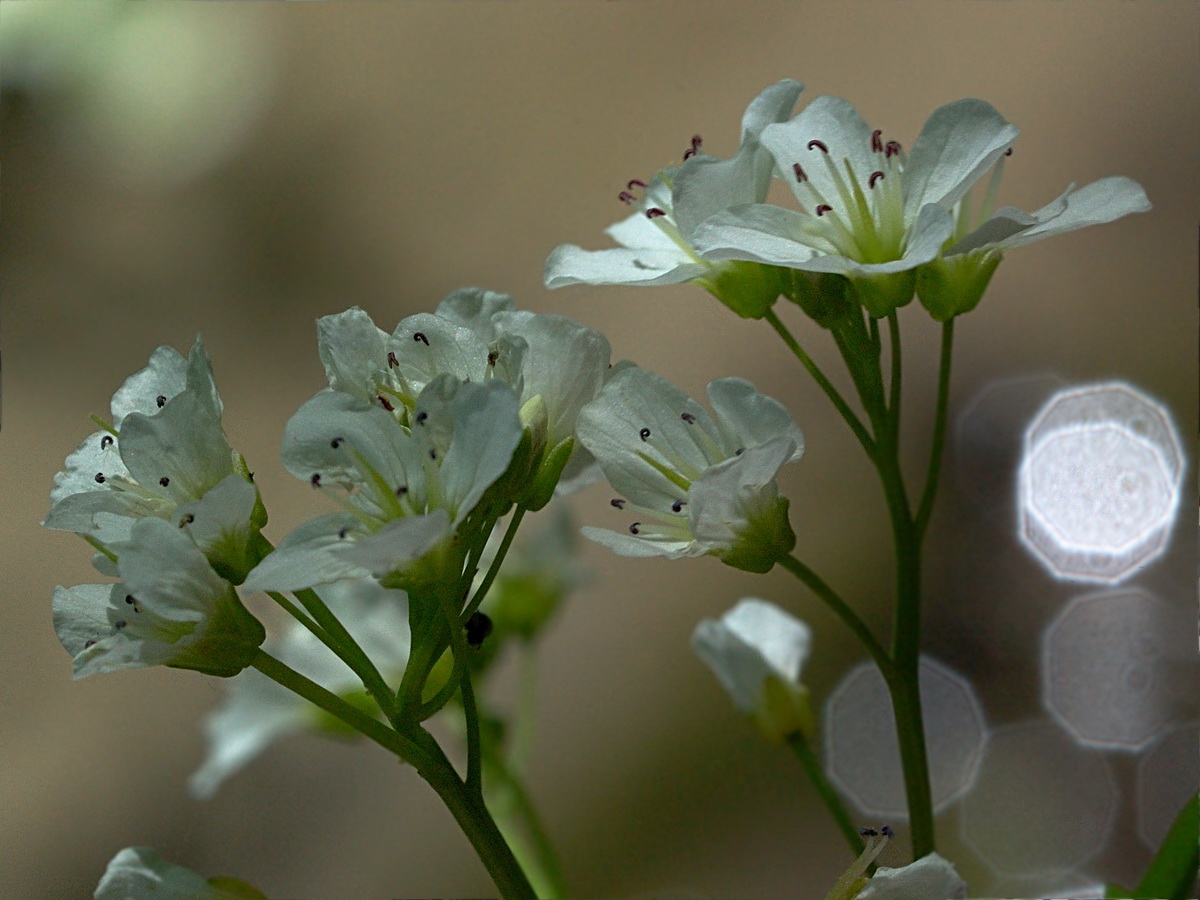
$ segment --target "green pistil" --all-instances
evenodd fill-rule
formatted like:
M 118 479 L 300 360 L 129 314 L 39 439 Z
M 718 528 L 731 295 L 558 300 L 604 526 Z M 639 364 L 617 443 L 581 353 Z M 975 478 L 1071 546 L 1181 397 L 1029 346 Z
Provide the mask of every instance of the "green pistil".
M 100 428 L 110 433 L 115 438 L 119 436 L 118 431 L 110 424 L 93 413 L 90 417 L 93 422 L 100 426 Z
M 377 470 L 356 450 L 351 447 L 351 452 L 358 468 L 374 490 L 379 507 L 384 514 L 385 519 L 396 518 L 404 515 L 404 510 L 394 490 Z
M 690 488 L 692 482 L 676 471 L 667 467 L 643 453 L 639 451 L 636 455 L 653 468 L 686 493 Z

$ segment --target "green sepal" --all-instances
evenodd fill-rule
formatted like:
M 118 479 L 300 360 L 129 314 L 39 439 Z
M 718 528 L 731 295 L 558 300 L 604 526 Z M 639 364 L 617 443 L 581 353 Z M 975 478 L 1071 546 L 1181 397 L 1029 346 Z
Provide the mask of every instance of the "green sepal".
M 257 491 L 256 484 L 256 501 L 249 520 L 255 529 L 260 530 L 268 523 L 268 513 L 262 500 L 261 493 Z M 252 484 L 254 484 L 253 474 L 249 469 L 245 458 L 238 451 L 233 451 L 233 459 L 234 471 Z
M 885 318 L 898 308 L 906 305 L 912 301 L 915 292 L 916 276 L 914 269 L 894 273 L 850 276 L 849 280 L 854 298 L 867 310 L 868 314 L 877 319 Z
M 795 303 L 819 326 L 830 329 L 847 320 L 856 313 L 857 307 L 847 278 L 841 274 L 822 272 L 818 273 L 792 269 L 790 284 L 786 296 Z
M 203 637 L 165 664 L 171 667 L 194 670 L 219 677 L 232 677 L 251 664 L 258 648 L 266 638 L 265 628 L 243 605 L 231 584 L 224 597 L 216 606 L 206 623 Z
M 777 561 L 789 555 L 795 546 L 796 539 L 788 518 L 788 499 L 783 497 L 774 497 L 751 517 L 733 546 L 717 556 L 722 562 L 735 568 L 763 575 L 770 571 Z
M 765 316 L 786 288 L 789 270 L 761 263 L 736 260 L 716 264 L 705 277 L 699 278 L 695 281 L 742 318 L 759 319 Z
M 575 449 L 575 438 L 568 438 L 549 450 L 543 457 L 539 466 L 525 492 L 518 501 L 529 511 L 537 511 L 546 506 L 553 497 L 560 478 Z
M 943 322 L 974 309 L 978 304 L 1003 256 L 999 250 L 981 249 L 964 254 L 938 258 L 917 268 L 916 289 L 920 301 L 935 321 Z
M 763 735 L 773 743 L 784 744 L 790 736 L 798 733 L 810 741 L 815 732 L 815 718 L 808 689 L 803 685 L 788 684 L 774 675 L 768 675 L 763 684 L 762 694 L 752 716 L 753 721 Z
M 239 879 L 218 876 L 206 879 L 207 884 L 216 892 L 215 896 L 221 900 L 268 900 L 267 895 L 251 885 Z

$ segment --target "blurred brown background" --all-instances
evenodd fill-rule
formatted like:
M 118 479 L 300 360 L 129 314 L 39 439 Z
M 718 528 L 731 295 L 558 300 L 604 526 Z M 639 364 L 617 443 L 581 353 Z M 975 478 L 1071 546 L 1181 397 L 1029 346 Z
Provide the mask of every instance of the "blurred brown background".
M 162 342 L 185 350 L 201 331 L 214 359 L 231 442 L 249 457 L 271 513 L 274 540 L 322 506 L 277 463 L 280 430 L 297 406 L 323 385 L 312 320 L 357 303 L 386 328 L 464 284 L 511 292 L 525 308 L 569 314 L 607 333 L 617 358 L 633 358 L 696 393 L 714 376 L 742 375 L 785 402 L 807 433 L 807 457 L 784 475 L 800 554 L 884 628 L 891 557 L 878 485 L 845 428 L 765 325 L 739 320 L 697 288 L 543 290 L 541 264 L 557 242 L 607 247 L 602 229 L 625 214 L 616 192 L 677 159 L 697 131 L 712 154 L 733 153 L 744 104 L 781 77 L 852 100 L 867 120 L 909 145 L 934 107 L 968 95 L 985 98 L 1022 129 L 1000 200 L 1034 210 L 1075 182 L 1123 173 L 1143 183 L 1156 210 L 1012 252 L 980 308 L 958 325 L 954 410 L 994 380 L 1054 372 L 1070 383 L 1121 377 L 1172 410 L 1192 460 L 1196 422 L 1197 6 L 1193 3 L 679 3 L 140 4 L 136 26 L 65 3 L 39 24 L 5 2 L 3 135 L 4 471 L 3 729 L 0 733 L 0 895 L 16 898 L 85 898 L 117 849 L 145 843 L 204 873 L 239 875 L 276 897 L 472 896 L 492 892 L 484 871 L 431 790 L 372 747 L 296 738 L 275 747 L 203 804 L 188 798 L 184 783 L 204 754 L 198 721 L 219 698 L 221 686 L 196 674 L 157 669 L 70 682 L 70 663 L 49 626 L 52 587 L 97 580 L 80 540 L 39 529 L 53 476 L 121 382 Z M 544 643 L 540 723 L 532 782 L 579 896 L 822 897 L 849 860 L 791 756 L 762 742 L 687 648 L 693 625 L 751 594 L 776 600 L 814 624 L 818 639 L 806 680 L 819 700 L 860 655 L 840 626 L 783 572 L 758 579 L 711 562 L 622 561 L 588 547 L 598 577 L 564 612 Z M 989 492 L 971 493 L 971 465 L 952 449 L 928 555 L 929 652 L 972 677 L 993 724 L 1038 714 L 1036 651 L 1042 627 L 1080 587 L 1053 582 L 1013 539 L 1009 467 L 998 447 Z M 938 335 L 917 307 L 905 312 L 909 428 L 915 472 L 929 425 Z M 1136 580 L 1195 620 L 1191 471 L 1179 526 L 1167 555 Z M 1091 871 L 1132 881 L 1149 856 L 1122 830 Z M 956 844 L 953 812 L 941 835 L 978 896 L 992 889 L 979 860 Z M 783 310 L 816 359 L 836 372 L 831 341 Z M 580 520 L 597 522 L 608 493 L 598 487 L 576 499 Z M 1134 759 L 1113 757 L 1126 786 Z

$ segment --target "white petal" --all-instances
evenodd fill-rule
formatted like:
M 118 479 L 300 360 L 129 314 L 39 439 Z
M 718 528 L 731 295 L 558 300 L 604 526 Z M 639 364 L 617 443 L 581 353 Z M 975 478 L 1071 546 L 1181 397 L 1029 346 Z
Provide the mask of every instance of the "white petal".
M 754 648 L 750 646 L 721 622 L 706 619 L 698 624 L 692 635 L 691 644 L 694 651 L 709 667 L 732 698 L 736 707 L 744 712 L 752 712 L 761 698 L 763 683 L 771 672 L 762 655 Z
M 228 895 L 213 888 L 204 877 L 193 871 L 165 861 L 153 849 L 146 847 L 132 847 L 121 851 L 109 864 L 94 893 L 94 900 L 217 900 Z
M 129 473 L 120 457 L 117 439 L 106 431 L 98 431 L 86 438 L 66 459 L 63 471 L 56 474 L 51 495 L 52 506 L 69 496 L 102 490 L 102 483 L 96 481 L 96 475 L 128 477 Z M 63 526 L 46 525 L 49 527 L 62 527 L 66 530 L 77 530 Z
M 487 375 L 489 347 L 472 329 L 458 325 L 446 318 L 428 313 L 422 313 L 403 319 L 392 334 L 389 347 L 397 357 L 399 374 L 418 392 L 440 374 L 451 373 L 460 381 L 482 382 Z
M 161 408 L 157 401 L 159 396 L 168 401 L 187 387 L 187 362 L 181 354 L 171 346 L 159 346 L 152 354 L 147 367 L 128 377 L 122 385 L 114 394 L 110 406 L 113 426 L 119 429 L 125 416 L 132 412 L 152 415 Z
M 83 584 L 68 588 L 60 586 L 55 587 L 52 603 L 54 627 L 59 640 L 70 655 L 75 657 L 84 651 L 89 643 L 113 630 L 108 614 L 110 599 L 119 586 L 111 584 Z
M 331 388 L 350 394 L 370 404 L 375 401 L 379 376 L 387 365 L 387 333 L 377 327 L 366 312 L 355 306 L 343 312 L 317 319 L 318 351 Z
M 378 577 L 383 577 L 402 568 L 422 556 L 450 532 L 449 514 L 443 509 L 437 509 L 429 514 L 396 519 L 387 523 L 376 532 L 331 548 L 330 552 Z
M 1141 185 L 1131 179 L 1121 176 L 1113 176 L 1096 181 L 1077 190 L 1069 189 L 1053 203 L 1031 215 L 1039 223 L 1000 242 L 1001 249 L 1009 249 L 1054 235 L 1098 224 L 1104 224 L 1132 213 L 1149 211 L 1151 205 Z
M 203 622 L 228 594 L 231 586 L 214 572 L 208 561 L 193 541 L 176 526 L 157 518 L 140 519 L 133 527 L 129 544 L 120 549 L 118 569 L 126 588 L 148 611 L 175 622 Z
M 758 136 L 767 125 L 787 120 L 791 114 L 797 100 L 803 90 L 803 84 L 791 79 L 784 79 L 763 90 L 748 106 L 744 113 L 742 121 L 742 143 Z
M 333 514 L 316 518 L 300 526 L 291 533 L 248 575 L 243 587 L 247 591 L 292 591 L 345 578 L 366 578 L 371 575 L 366 569 L 351 562 L 340 554 L 340 549 L 351 540 L 351 532 L 362 528 L 354 517 L 346 514 Z
M 673 238 L 641 210 L 605 229 L 605 233 L 623 247 L 640 250 L 662 250 L 681 255 L 685 259 L 691 259 Z
M 797 685 L 801 682 L 802 669 L 810 653 L 811 643 L 811 630 L 806 624 L 769 602 L 754 598 L 745 598 L 725 614 L 721 621 L 725 628 L 757 653 L 773 673 L 786 682 Z
M 250 518 L 259 497 L 256 488 L 239 474 L 233 474 L 228 476 L 200 499 L 180 506 L 172 517 L 173 523 L 184 528 L 201 551 L 208 555 L 218 552 L 238 552 L 248 544 L 251 530 Z
M 903 176 L 905 199 L 905 222 L 912 222 L 926 204 L 937 203 L 949 210 L 1012 144 L 1020 130 L 1009 123 L 988 103 L 974 99 L 964 99 L 940 107 L 930 116 L 908 155 Z
M 958 875 L 952 864 L 934 852 L 902 868 L 879 867 L 865 889 L 858 895 L 857 900 L 963 900 L 967 895 L 967 885 Z
M 575 245 L 561 245 L 552 251 L 545 264 L 544 281 L 546 287 L 555 288 L 576 284 L 625 284 L 642 286 L 683 283 L 704 275 L 709 267 L 678 248 L 664 249 L 614 249 L 587 251 Z
M 768 204 L 757 203 L 732 207 L 715 214 L 698 226 L 692 238 L 698 253 L 708 260 L 738 259 L 794 268 L 805 268 L 805 264 L 832 248 L 824 236 L 812 228 L 813 217 L 796 211 Z
M 747 450 L 743 454 L 709 469 L 693 483 L 688 495 L 690 526 L 697 542 L 707 553 L 731 548 L 749 522 L 773 503 L 778 496 L 778 489 L 773 479 L 795 451 L 794 439 L 784 437 Z
M 750 382 L 737 378 L 722 378 L 709 383 L 707 391 L 709 400 L 716 415 L 717 426 L 721 433 L 725 447 L 732 455 L 736 450 L 759 446 L 780 437 L 787 437 L 793 440 L 796 448 L 789 462 L 799 459 L 804 449 L 803 435 L 784 406 L 772 398 L 758 392 Z
M 122 459 L 132 478 L 154 493 L 179 503 L 198 498 L 233 472 L 232 453 L 221 427 L 207 400 L 192 391 L 186 391 L 171 399 L 155 416 L 131 413 L 123 420 L 119 444 Z
M 453 418 L 453 439 L 441 463 L 440 475 L 446 503 L 456 525 L 472 510 L 484 492 L 505 472 L 522 435 L 517 397 L 507 385 L 496 381 L 483 384 L 459 384 L 451 402 L 451 411 Z
M 659 556 L 674 559 L 696 554 L 693 550 L 691 542 L 656 535 L 638 536 L 588 526 L 581 529 L 581 533 L 589 539 L 606 547 L 621 556 L 641 558 Z
M 490 343 L 497 338 L 495 319 L 498 313 L 512 310 L 514 306 L 513 298 L 506 294 L 475 288 L 463 288 L 452 293 L 442 300 L 436 310 L 436 315 L 445 318 L 458 325 L 470 329 L 483 343 Z

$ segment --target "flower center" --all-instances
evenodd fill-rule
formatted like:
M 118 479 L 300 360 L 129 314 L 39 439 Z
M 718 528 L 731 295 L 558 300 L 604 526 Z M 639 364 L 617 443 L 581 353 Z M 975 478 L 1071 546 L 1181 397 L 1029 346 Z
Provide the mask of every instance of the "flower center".
M 792 172 L 807 199 L 801 201 L 803 209 L 813 217 L 807 228 L 809 236 L 825 243 L 829 252 L 865 263 L 881 263 L 903 257 L 906 232 L 902 184 L 905 157 L 899 142 L 882 140 L 880 129 L 871 134 L 872 170 L 868 173 L 857 173 L 846 156 L 837 162 L 826 143 L 815 138 L 807 143 L 808 159 L 793 163 Z M 827 177 L 827 195 L 810 178 L 804 166 L 821 167 Z

